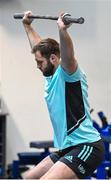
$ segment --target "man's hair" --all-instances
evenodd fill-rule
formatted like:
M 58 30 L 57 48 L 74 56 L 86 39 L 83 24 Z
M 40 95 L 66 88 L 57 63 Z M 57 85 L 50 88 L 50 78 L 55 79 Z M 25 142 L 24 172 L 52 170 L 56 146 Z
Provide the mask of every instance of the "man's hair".
M 41 40 L 38 44 L 33 47 L 32 52 L 32 53 L 36 53 L 36 51 L 40 51 L 41 55 L 47 59 L 49 59 L 51 54 L 55 54 L 59 59 L 60 57 L 60 51 L 59 44 L 56 40 L 49 38 Z

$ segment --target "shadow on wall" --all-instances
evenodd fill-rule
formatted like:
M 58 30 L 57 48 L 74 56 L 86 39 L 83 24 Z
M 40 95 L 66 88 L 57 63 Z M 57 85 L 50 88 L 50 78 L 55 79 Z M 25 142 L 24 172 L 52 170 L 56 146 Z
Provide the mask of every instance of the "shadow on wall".
M 7 115 L 8 113 L 7 117 L 6 124 L 7 129 L 6 127 L 6 158 L 7 156 L 6 160 L 6 164 L 12 163 L 13 160 L 17 159 L 17 153 L 21 151 L 23 151 L 27 148 L 25 146 L 26 142 L 24 142 L 23 137 L 22 137 L 18 127 L 17 126 L 17 125 L 13 116 L 9 110 L 7 105 L 2 96 L 2 111 L 6 113 Z
M 13 35 L 14 32 L 16 34 L 17 29 L 16 25 L 14 21 L 13 15 L 15 12 L 19 12 L 22 8 L 23 9 L 21 2 L 18 0 L 0 0 L 0 25 L 1 25 L 5 28 L 5 32 L 6 30 L 9 34 L 9 32 Z
M 12 6 L 13 3 L 17 3 L 15 4 L 18 5 L 20 4 L 18 0 L 0 0 L 0 5 L 7 6 L 5 5 L 10 5 L 10 2 Z
M 25 145 L 26 143 L 25 141 L 24 143 L 23 137 L 22 137 L 20 132 L 17 126 L 17 125 L 14 120 L 13 116 L 10 113 L 9 116 L 7 118 L 7 136 L 6 140 L 7 146 L 6 145 L 7 149 L 6 150 L 7 158 L 6 163 L 8 164 L 13 162 L 11 161 L 18 159 L 17 154 L 18 152 L 22 152 L 23 150 L 23 153 L 26 149 Z
M 20 1 L 18 0 L 0 0 L 0 12 L 2 19 L 4 14 L 8 19 L 7 14 L 8 12 L 16 10 L 21 8 L 22 6 Z

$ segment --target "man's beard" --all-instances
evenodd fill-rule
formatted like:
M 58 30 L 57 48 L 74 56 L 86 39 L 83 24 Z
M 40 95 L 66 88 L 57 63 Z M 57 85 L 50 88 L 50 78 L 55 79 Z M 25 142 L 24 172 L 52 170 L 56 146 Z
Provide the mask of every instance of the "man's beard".
M 47 66 L 44 70 L 43 73 L 44 76 L 50 76 L 54 74 L 54 69 L 55 69 L 53 64 L 52 63 L 48 61 Z

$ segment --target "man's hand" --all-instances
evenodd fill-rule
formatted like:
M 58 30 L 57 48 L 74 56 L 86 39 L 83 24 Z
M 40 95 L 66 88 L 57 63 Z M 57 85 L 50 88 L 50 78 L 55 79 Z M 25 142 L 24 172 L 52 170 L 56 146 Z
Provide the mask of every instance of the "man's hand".
M 31 24 L 33 20 L 34 19 L 28 18 L 31 14 L 32 16 L 32 12 L 30 11 L 26 11 L 25 13 L 24 11 L 24 16 L 22 21 L 24 25 L 31 25 Z
M 61 13 L 57 21 L 57 22 L 59 29 L 64 30 L 65 30 L 70 27 L 72 23 L 71 23 L 67 25 L 64 24 L 63 17 L 67 14 L 65 13 Z

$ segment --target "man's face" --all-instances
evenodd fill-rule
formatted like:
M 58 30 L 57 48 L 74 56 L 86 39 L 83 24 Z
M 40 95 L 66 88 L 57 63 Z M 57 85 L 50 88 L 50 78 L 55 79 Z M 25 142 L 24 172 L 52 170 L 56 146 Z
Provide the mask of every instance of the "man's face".
M 53 75 L 54 71 L 54 65 L 50 62 L 49 58 L 48 61 L 45 57 L 44 58 L 38 50 L 35 54 L 35 59 L 37 64 L 37 68 L 39 68 L 41 72 L 42 72 L 44 76 L 49 76 Z

